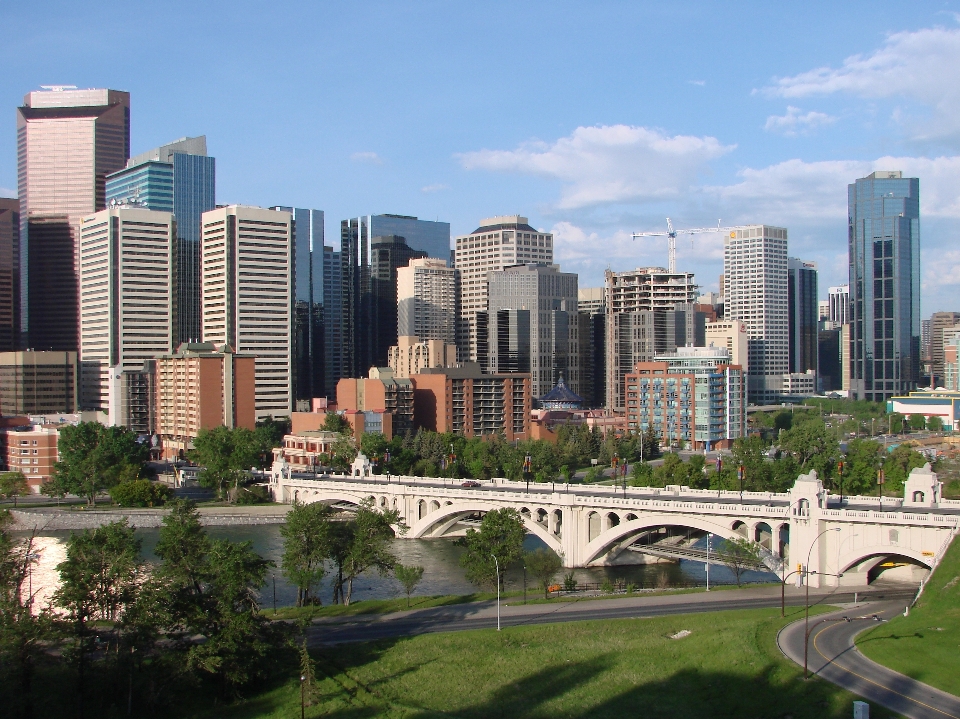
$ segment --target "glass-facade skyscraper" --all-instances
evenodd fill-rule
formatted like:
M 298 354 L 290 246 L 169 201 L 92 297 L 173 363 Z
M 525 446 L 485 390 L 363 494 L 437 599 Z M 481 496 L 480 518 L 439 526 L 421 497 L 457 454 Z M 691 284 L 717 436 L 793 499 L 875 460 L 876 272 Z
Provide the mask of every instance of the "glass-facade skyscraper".
M 816 264 L 788 256 L 788 306 L 789 348 L 789 373 L 798 373 L 818 370 L 818 322 L 819 318 L 818 295 L 818 273 Z
M 20 204 L 21 322 L 22 344 L 37 350 L 76 351 L 78 347 L 78 257 L 80 221 L 82 217 L 105 208 L 105 179 L 108 174 L 123 168 L 129 156 L 130 140 L 130 96 L 127 92 L 104 89 L 77 89 L 71 86 L 52 86 L 27 94 L 17 112 L 18 190 Z
M 111 206 L 134 205 L 157 211 L 173 212 L 176 218 L 178 239 L 177 256 L 178 285 L 177 310 L 178 342 L 199 340 L 201 333 L 200 230 L 202 213 L 216 208 L 216 160 L 207 155 L 205 136 L 181 139 L 131 158 L 125 168 L 108 176 L 106 180 L 106 203 Z
M 903 178 L 901 171 L 878 171 L 848 186 L 848 225 L 851 326 L 850 341 L 850 387 L 853 398 L 882 402 L 916 388 L 919 381 L 920 359 L 920 264 L 919 179 Z

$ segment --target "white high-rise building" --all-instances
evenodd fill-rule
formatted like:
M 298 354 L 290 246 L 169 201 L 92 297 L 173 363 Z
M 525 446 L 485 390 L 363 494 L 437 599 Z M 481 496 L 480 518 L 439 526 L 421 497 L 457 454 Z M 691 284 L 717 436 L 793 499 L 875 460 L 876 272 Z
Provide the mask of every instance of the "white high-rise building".
M 836 328 L 850 321 L 850 316 L 849 285 L 842 285 L 828 288 L 828 305 L 829 309 L 827 318 L 832 325 L 832 328 Z
M 728 320 L 724 319 L 705 323 L 705 346 L 727 347 L 731 364 L 741 366 L 745 375 L 749 371 L 748 346 L 748 338 L 746 324 L 738 320 Z
M 150 431 L 145 418 L 131 418 L 129 411 L 130 376 L 142 374 L 145 362 L 172 351 L 175 338 L 176 256 L 176 226 L 172 213 L 130 208 L 113 208 L 82 217 L 80 221 L 79 261 L 81 405 L 86 410 L 107 410 L 109 423 L 128 426 L 139 431 Z M 141 413 L 148 406 L 140 401 Z
M 764 404 L 777 401 L 783 390 L 784 375 L 789 374 L 789 334 L 787 229 L 762 225 L 752 225 L 731 231 L 725 240 L 724 271 L 725 319 L 742 321 L 746 324 L 748 339 L 748 398 L 751 403 Z
M 232 205 L 203 213 L 201 257 L 203 341 L 220 346 L 226 343 L 238 353 L 255 355 L 255 403 L 257 420 L 289 415 L 292 408 L 292 283 L 293 221 L 290 212 L 236 205 Z
M 455 267 L 460 273 L 460 293 L 461 325 L 459 342 L 462 358 L 477 361 L 477 313 L 488 311 L 488 274 L 514 265 L 533 263 L 547 265 L 553 264 L 553 237 L 551 233 L 540 232 L 528 224 L 528 218 L 517 215 L 488 218 L 482 220 L 479 227 L 468 235 L 455 238 Z
M 459 275 L 457 270 L 448 266 L 446 261 L 430 257 L 411 259 L 408 266 L 397 268 L 398 337 L 417 336 L 422 341 L 437 340 L 450 345 L 456 344 L 456 329 Z

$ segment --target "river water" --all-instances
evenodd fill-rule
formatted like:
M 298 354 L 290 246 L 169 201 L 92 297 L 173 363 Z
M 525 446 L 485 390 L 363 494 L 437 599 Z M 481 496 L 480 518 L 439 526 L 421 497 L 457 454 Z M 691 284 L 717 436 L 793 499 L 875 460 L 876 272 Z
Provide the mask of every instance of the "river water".
M 464 578 L 464 571 L 458 564 L 463 548 L 456 546 L 452 539 L 395 539 L 392 549 L 401 564 L 424 566 L 424 576 L 414 595 L 468 594 L 477 589 Z M 578 583 L 632 583 L 637 586 L 688 585 L 705 583 L 705 566 L 703 562 L 681 560 L 679 564 L 673 563 L 582 568 L 572 570 Z M 254 551 L 278 565 L 269 572 L 267 585 L 261 590 L 263 608 L 272 608 L 275 588 L 277 606 L 287 606 L 295 603 L 296 589 L 286 581 L 279 568 L 282 551 L 282 541 L 277 524 L 252 526 L 208 527 L 207 532 L 212 538 L 252 542 Z M 65 543 L 71 531 L 48 532 L 36 538 L 35 550 L 40 556 L 32 578 L 34 590 L 40 590 L 36 605 L 44 607 L 58 580 L 56 565 L 65 558 Z M 354 600 L 391 598 L 403 595 L 402 588 L 392 576 L 381 577 L 376 571 L 369 571 L 354 581 Z M 142 539 L 142 557 L 149 562 L 158 562 L 154 550 L 159 534 L 159 529 L 139 529 L 136 535 Z M 733 583 L 734 575 L 724 566 L 711 563 L 710 572 L 711 584 Z M 521 567 L 510 567 L 506 572 L 505 582 L 508 590 L 523 589 L 524 575 Z M 330 602 L 332 591 L 332 566 L 321 584 L 320 597 L 325 605 Z M 747 582 L 775 580 L 774 574 L 748 571 L 742 579 Z M 524 546 L 529 550 L 544 546 L 535 536 L 527 535 Z M 534 579 L 527 577 L 528 591 L 533 597 L 537 591 Z M 696 546 L 706 547 L 704 537 Z M 562 577 L 558 575 L 557 582 L 562 583 Z

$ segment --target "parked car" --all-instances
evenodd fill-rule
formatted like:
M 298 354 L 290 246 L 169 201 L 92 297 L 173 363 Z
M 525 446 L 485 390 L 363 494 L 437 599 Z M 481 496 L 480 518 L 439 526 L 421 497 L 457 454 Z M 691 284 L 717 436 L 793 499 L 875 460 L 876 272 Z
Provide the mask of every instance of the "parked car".
M 461 486 L 465 488 L 477 488 L 481 486 L 480 482 L 473 480 L 469 480 L 463 482 Z

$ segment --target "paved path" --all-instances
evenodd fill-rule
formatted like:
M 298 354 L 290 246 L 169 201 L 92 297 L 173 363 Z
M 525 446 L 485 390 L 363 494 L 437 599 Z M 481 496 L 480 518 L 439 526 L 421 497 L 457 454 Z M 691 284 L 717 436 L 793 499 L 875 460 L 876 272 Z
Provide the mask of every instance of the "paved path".
M 901 715 L 915 719 L 960 719 L 960 698 L 946 693 L 884 667 L 868 659 L 856 649 L 854 642 L 857 635 L 876 625 L 877 621 L 887 620 L 903 612 L 906 601 L 881 601 L 811 618 L 808 652 L 808 666 L 811 671 L 837 685 Z M 802 666 L 804 650 L 804 622 L 800 620 L 785 627 L 778 636 L 778 645 L 785 655 Z
M 505 627 L 575 621 L 622 618 L 640 618 L 699 612 L 779 607 L 781 598 L 779 587 L 766 586 L 736 590 L 630 597 L 544 604 L 519 604 L 517 598 L 511 598 L 512 604 L 501 604 L 501 625 Z M 427 633 L 496 628 L 497 624 L 496 601 L 490 601 L 411 610 L 383 615 L 363 615 L 315 620 L 310 631 L 310 643 L 315 644 L 333 644 L 417 635 Z M 872 589 L 869 594 L 876 599 L 885 598 L 905 603 L 915 595 L 915 588 L 900 586 Z M 839 594 L 828 591 L 811 593 L 811 603 L 837 604 L 854 601 L 854 594 L 844 588 Z M 786 601 L 790 606 L 803 605 L 805 593 L 792 587 L 787 590 Z

